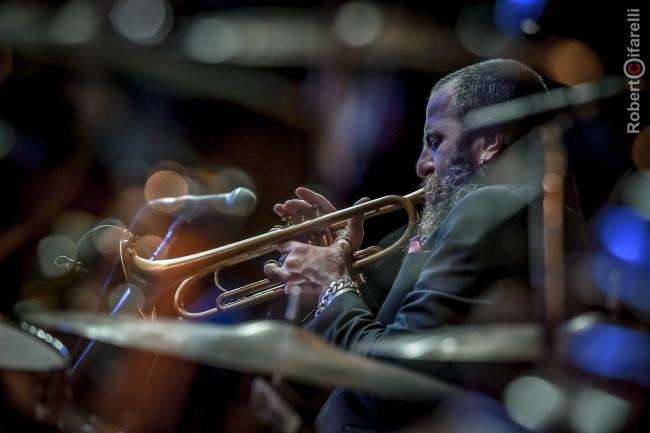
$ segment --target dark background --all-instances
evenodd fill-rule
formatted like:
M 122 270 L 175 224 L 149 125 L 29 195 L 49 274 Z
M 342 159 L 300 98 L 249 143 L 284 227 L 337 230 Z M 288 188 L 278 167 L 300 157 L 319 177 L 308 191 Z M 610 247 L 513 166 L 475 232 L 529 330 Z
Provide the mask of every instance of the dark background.
M 19 300 L 52 309 L 109 307 L 109 293 L 100 290 L 116 251 L 101 254 L 89 247 L 82 251 L 85 271 L 76 275 L 43 273 L 42 263 L 52 252 L 39 253 L 44 238 L 59 233 L 75 244 L 84 232 L 107 218 L 117 218 L 127 225 L 144 201 L 143 188 L 150 176 L 162 169 L 172 170 L 202 186 L 196 192 L 221 193 L 242 185 L 252 188 L 258 196 L 258 206 L 248 218 L 233 218 L 207 213 L 180 227 L 169 257 L 203 250 L 265 231 L 278 222 L 271 205 L 291 197 L 296 186 L 310 185 L 330 196 L 336 206 L 345 207 L 360 197 L 410 193 L 420 184 L 413 168 L 420 150 L 425 107 L 430 88 L 442 75 L 486 57 L 511 57 L 529 64 L 543 75 L 551 88 L 606 76 L 621 76 L 628 34 L 625 12 L 632 2 L 569 2 L 549 0 L 537 22 L 539 30 L 531 36 L 516 30 L 504 49 L 482 56 L 467 50 L 456 35 L 458 21 L 476 2 L 375 2 L 383 13 L 385 27 L 393 29 L 391 44 L 381 39 L 355 49 L 332 37 L 332 23 L 343 2 L 288 1 L 280 2 L 199 0 L 167 2 L 173 21 L 167 35 L 157 43 L 138 44 L 117 31 L 110 17 L 118 2 L 100 1 L 82 3 L 95 15 L 94 35 L 77 44 L 61 43 L 51 36 L 53 23 L 72 1 L 0 2 L 0 119 L 14 131 L 9 152 L 0 158 L 0 178 L 3 198 L 0 216 L 0 275 L 2 283 L 1 314 L 14 317 Z M 591 116 L 581 118 L 565 138 L 571 172 L 575 173 L 583 212 L 588 224 L 607 200 L 620 177 L 635 166 L 631 156 L 633 136 L 625 133 L 627 95 L 602 102 Z M 182 45 L 191 24 L 208 13 L 228 21 L 234 14 L 252 14 L 261 20 L 293 15 L 323 28 L 317 49 L 290 48 L 304 34 L 295 28 L 285 40 L 290 54 L 247 60 L 235 57 L 211 65 L 188 57 Z M 174 425 L 196 425 L 198 431 L 213 429 L 233 416 L 226 409 L 214 411 L 212 421 L 198 421 L 205 411 L 178 403 L 159 424 L 146 425 L 152 431 L 174 431 Z M 233 402 L 237 397 L 218 398 L 208 383 L 236 390 L 247 386 L 220 371 L 201 369 L 193 382 L 198 407 L 211 410 L 204 397 Z M 97 409 L 95 389 L 106 369 L 114 367 L 84 369 L 75 385 L 76 398 Z M 173 218 L 150 210 L 144 214 L 136 232 L 162 236 Z M 566 41 L 580 41 L 580 48 L 551 63 L 551 52 Z M 373 241 L 386 234 L 385 227 L 400 223 L 390 216 L 387 223 L 369 223 L 368 238 Z M 174 371 L 177 361 L 165 360 L 154 372 L 162 382 L 164 373 Z M 195 366 L 183 364 L 182 389 L 189 389 Z M 170 293 L 162 293 L 159 303 L 160 314 L 171 314 Z M 234 322 L 256 314 L 267 314 L 266 310 L 221 319 Z M 641 112 L 646 126 L 650 107 L 643 96 Z M 103 411 L 106 418 L 119 419 L 119 409 Z M 248 281 L 244 271 L 232 275 L 230 279 Z M 205 295 L 199 303 L 210 303 L 212 295 Z M 167 383 L 160 392 L 167 393 L 174 383 Z M 121 282 L 118 275 L 108 291 Z M 646 32 L 642 15 L 641 34 Z

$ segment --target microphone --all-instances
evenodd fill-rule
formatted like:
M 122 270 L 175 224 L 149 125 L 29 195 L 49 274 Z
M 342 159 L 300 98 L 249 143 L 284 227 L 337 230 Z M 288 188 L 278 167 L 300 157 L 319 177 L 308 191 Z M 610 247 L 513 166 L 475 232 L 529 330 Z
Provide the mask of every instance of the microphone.
M 245 216 L 250 214 L 254 209 L 257 203 L 257 197 L 249 188 L 239 187 L 227 193 L 200 195 L 183 195 L 175 197 L 165 197 L 147 201 L 147 206 L 155 206 L 158 210 L 167 211 L 171 213 L 188 213 L 195 214 L 204 210 L 209 206 L 222 214 L 232 216 Z

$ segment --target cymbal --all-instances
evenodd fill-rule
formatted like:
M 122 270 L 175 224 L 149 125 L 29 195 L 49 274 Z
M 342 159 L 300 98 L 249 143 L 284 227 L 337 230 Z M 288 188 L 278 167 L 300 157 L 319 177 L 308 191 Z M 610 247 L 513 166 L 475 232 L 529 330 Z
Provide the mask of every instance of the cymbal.
M 381 397 L 415 401 L 427 401 L 456 393 L 460 390 L 455 386 L 432 378 L 423 374 L 390 364 L 349 354 L 325 342 L 309 332 L 283 322 L 271 321 L 256 321 L 230 326 L 162 319 L 151 321 L 125 316 L 111 317 L 94 313 L 74 312 L 34 313 L 26 315 L 26 320 L 50 328 L 122 347 L 156 352 L 203 364 L 249 373 L 262 374 L 279 374 L 287 378 L 301 382 L 326 387 L 335 387 L 364 392 Z
M 355 347 L 354 351 L 387 358 L 414 361 L 475 362 L 525 362 L 539 360 L 544 352 L 543 331 L 540 325 L 530 323 L 524 324 L 507 324 L 463 325 L 446 326 L 438 329 L 422 333 L 402 335 L 391 337 L 372 343 Z
M 67 350 L 59 340 L 35 326 L 23 323 L 20 329 L 8 322 L 0 321 L 0 369 L 40 372 L 67 368 Z

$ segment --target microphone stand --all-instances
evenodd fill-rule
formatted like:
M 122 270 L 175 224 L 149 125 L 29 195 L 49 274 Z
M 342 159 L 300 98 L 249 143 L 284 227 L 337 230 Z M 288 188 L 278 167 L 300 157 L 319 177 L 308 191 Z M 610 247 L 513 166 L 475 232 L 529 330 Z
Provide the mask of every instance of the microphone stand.
M 213 200 L 218 199 L 226 201 L 226 206 L 230 208 L 234 208 L 238 209 L 243 206 L 248 207 L 254 206 L 257 200 L 253 192 L 245 188 L 240 187 L 228 193 L 206 196 L 193 196 L 187 195 L 179 197 L 158 199 L 146 202 L 138 211 L 133 218 L 128 228 L 128 232 L 132 232 L 135 225 L 144 211 L 154 204 L 161 204 L 168 205 L 180 202 Z M 161 242 L 149 258 L 149 260 L 155 260 L 169 240 L 177 226 L 183 222 L 190 219 L 194 215 L 190 212 L 189 214 L 179 215 L 175 218 Z M 101 288 L 95 308 L 95 312 L 99 307 L 100 303 L 104 296 L 107 288 L 113 278 L 115 272 L 120 261 L 119 255 L 115 260 Z M 95 340 L 91 340 L 86 346 L 68 373 L 70 376 L 74 375 L 80 365 L 87 356 L 94 345 Z M 128 287 L 122 297 L 111 311 L 110 316 L 112 316 L 120 310 L 131 293 L 131 291 Z M 78 338 L 72 352 L 77 354 L 82 338 Z M 140 314 L 144 316 L 141 310 Z
M 185 217 L 181 216 L 177 216 L 169 227 L 166 234 L 149 258 L 149 260 L 155 260 L 165 246 L 169 241 L 173 233 L 178 226 L 185 221 Z M 92 339 L 87 344 L 67 374 L 71 377 L 75 374 L 81 364 L 86 358 L 94 346 L 96 341 Z M 112 280 L 120 260 L 119 254 L 115 260 L 102 286 L 95 309 L 97 310 L 109 284 Z M 127 288 L 123 295 L 110 312 L 110 316 L 114 316 L 123 306 L 131 293 L 131 289 Z M 127 229 L 131 232 L 144 211 L 150 206 L 148 202 L 138 210 Z M 82 338 L 78 338 L 73 352 L 77 352 Z M 147 381 L 151 374 L 151 370 L 147 377 Z

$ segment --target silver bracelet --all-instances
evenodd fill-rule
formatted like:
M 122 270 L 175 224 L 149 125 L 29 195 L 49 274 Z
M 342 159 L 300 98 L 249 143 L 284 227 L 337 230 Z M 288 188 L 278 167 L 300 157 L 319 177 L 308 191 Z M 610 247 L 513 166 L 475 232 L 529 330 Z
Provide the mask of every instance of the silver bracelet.
M 343 293 L 354 291 L 360 298 L 361 294 L 357 283 L 352 280 L 353 279 L 346 278 L 331 282 L 321 297 L 315 313 L 314 317 L 318 317 L 333 301 L 337 297 Z

